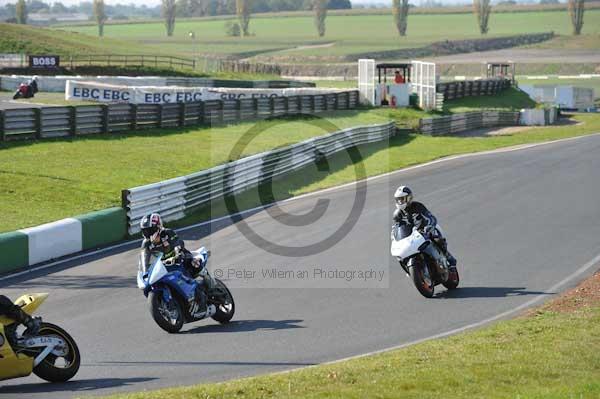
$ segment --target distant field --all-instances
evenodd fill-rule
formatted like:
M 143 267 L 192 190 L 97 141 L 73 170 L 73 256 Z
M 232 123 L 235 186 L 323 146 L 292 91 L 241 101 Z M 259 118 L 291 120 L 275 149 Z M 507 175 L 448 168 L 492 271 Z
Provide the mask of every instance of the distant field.
M 303 57 L 308 62 L 320 58 L 334 58 L 353 54 L 423 46 L 435 41 L 480 38 L 475 18 L 472 14 L 409 15 L 408 36 L 400 38 L 395 29 L 391 15 L 361 15 L 329 16 L 327 20 L 327 35 L 321 39 L 317 37 L 311 17 L 305 16 L 281 18 L 260 17 L 251 19 L 250 30 L 256 35 L 248 38 L 230 38 L 225 35 L 223 20 L 187 20 L 176 23 L 175 34 L 170 39 L 166 36 L 163 22 L 115 25 L 105 26 L 106 37 L 134 41 L 143 45 L 160 46 L 162 51 L 190 55 L 199 53 L 204 54 L 235 55 L 241 57 L 251 57 L 259 54 L 287 58 Z M 491 15 L 489 37 L 551 31 L 563 35 L 571 35 L 570 19 L 566 11 L 549 12 L 496 13 Z M 600 10 L 588 10 L 585 15 L 584 35 L 600 35 Z M 73 26 L 60 28 L 88 34 L 96 34 L 96 28 L 92 26 Z M 600 42 L 591 39 L 579 45 L 600 48 Z M 188 36 L 189 31 L 195 32 L 198 41 L 192 41 Z M 562 47 L 568 47 L 569 38 L 565 38 Z
M 519 78 L 519 84 L 532 85 L 572 85 L 578 87 L 594 88 L 595 98 L 600 98 L 600 78 L 582 79 L 560 79 L 556 78 L 546 79 L 533 79 Z

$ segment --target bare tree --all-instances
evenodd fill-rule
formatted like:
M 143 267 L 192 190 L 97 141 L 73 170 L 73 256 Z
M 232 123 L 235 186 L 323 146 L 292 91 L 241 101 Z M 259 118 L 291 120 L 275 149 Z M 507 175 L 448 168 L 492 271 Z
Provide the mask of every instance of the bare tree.
M 325 35 L 326 27 L 325 21 L 327 16 L 327 6 L 328 0 L 314 0 L 313 5 L 313 9 L 315 13 L 315 23 L 319 36 L 322 37 Z
M 408 0 L 393 0 L 393 9 L 392 9 L 396 26 L 400 36 L 405 36 L 407 27 L 407 18 L 409 10 L 409 5 Z
M 18 0 L 16 4 L 16 15 L 17 23 L 20 24 L 26 24 L 27 22 L 27 13 L 28 15 L 27 7 L 25 1 L 26 0 Z
M 104 26 L 106 19 L 107 21 L 107 16 L 105 12 L 105 7 L 104 0 L 93 0 L 93 14 L 96 21 L 98 25 L 98 34 L 101 38 L 103 36 Z
M 167 32 L 167 36 L 172 36 L 174 31 L 175 26 L 176 8 L 176 0 L 162 0 L 162 14 L 165 19 L 165 24 Z
M 584 0 L 569 0 L 568 4 L 569 12 L 571 17 L 571 21 L 573 26 L 573 35 L 580 35 L 582 28 L 583 24 L 584 8 Z
M 491 11 L 491 5 L 490 0 L 473 0 L 474 11 L 477 17 L 480 31 L 481 34 L 486 34 L 488 31 L 488 26 L 489 18 Z
M 250 0 L 236 0 L 236 11 L 239 21 L 241 29 L 242 36 L 248 36 L 249 34 L 248 28 L 250 20 L 251 10 Z

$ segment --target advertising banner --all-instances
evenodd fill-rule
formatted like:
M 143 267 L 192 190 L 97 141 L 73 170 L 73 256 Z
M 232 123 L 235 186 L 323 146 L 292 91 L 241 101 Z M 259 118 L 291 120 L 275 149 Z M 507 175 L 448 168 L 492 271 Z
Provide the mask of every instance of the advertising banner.
M 215 88 L 204 87 L 150 86 L 130 86 L 114 85 L 92 82 L 68 80 L 65 90 L 65 100 L 88 101 L 115 103 L 155 104 L 182 103 L 215 100 L 230 100 L 254 98 L 266 98 L 288 96 L 323 94 L 335 92 L 339 90 L 306 88 L 276 89 Z
M 56 68 L 60 66 L 60 57 L 55 55 L 29 55 L 29 66 L 33 68 Z

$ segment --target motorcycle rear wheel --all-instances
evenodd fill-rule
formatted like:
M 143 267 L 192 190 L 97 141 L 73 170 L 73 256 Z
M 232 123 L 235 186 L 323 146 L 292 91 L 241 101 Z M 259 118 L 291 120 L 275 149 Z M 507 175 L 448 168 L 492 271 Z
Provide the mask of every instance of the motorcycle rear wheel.
M 235 311 L 235 303 L 233 297 L 231 293 L 225 284 L 220 280 L 215 278 L 215 288 L 212 290 L 220 290 L 222 295 L 226 297 L 225 304 L 216 304 L 217 308 L 216 313 L 211 317 L 216 321 L 222 324 L 226 324 L 230 322 L 234 315 Z
M 422 260 L 414 263 L 410 270 L 410 274 L 414 284 L 420 294 L 427 298 L 432 298 L 434 295 L 434 284 L 426 264 Z
M 67 347 L 65 356 L 57 356 L 51 353 L 39 364 L 33 369 L 33 373 L 44 380 L 51 382 L 66 382 L 75 376 L 79 369 L 81 361 L 79 349 L 71 336 L 61 328 L 55 325 L 48 323 L 42 323 L 38 336 L 51 336 L 58 337 L 66 342 Z M 57 360 L 62 359 L 64 366 L 58 365 Z
M 169 304 L 165 303 L 161 293 L 151 291 L 148 295 L 149 310 L 155 322 L 165 331 L 169 333 L 176 333 L 180 331 L 184 323 L 184 320 L 182 308 L 178 301 L 174 298 Z M 177 317 L 172 318 L 173 315 Z

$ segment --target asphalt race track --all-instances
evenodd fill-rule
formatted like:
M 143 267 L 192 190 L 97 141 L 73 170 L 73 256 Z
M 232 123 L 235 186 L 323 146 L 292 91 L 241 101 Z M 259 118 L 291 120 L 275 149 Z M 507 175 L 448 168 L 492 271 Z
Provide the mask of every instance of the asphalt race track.
M 304 288 L 255 289 L 239 287 L 243 282 L 230 280 L 237 307 L 234 323 L 222 327 L 211 320 L 184 326 L 182 334 L 168 336 L 150 318 L 143 295 L 136 287 L 137 252 L 132 245 L 54 268 L 51 273 L 0 281 L 0 291 L 14 299 L 25 292 L 48 292 L 52 294 L 39 312 L 47 320 L 65 327 L 75 338 L 82 352 L 82 368 L 74 381 L 59 386 L 45 383 L 36 377 L 0 382 L 1 398 L 63 398 L 186 385 L 295 368 L 397 346 L 485 321 L 520 309 L 575 284 L 598 268 L 590 262 L 600 254 L 600 134 L 531 148 L 451 159 L 368 181 L 365 207 L 352 231 L 338 243 L 322 253 L 305 257 L 282 257 L 258 248 L 248 241 L 233 224 L 214 226 L 210 235 L 203 238 L 205 226 L 182 233 L 191 248 L 205 243 L 213 252 L 210 266 L 279 265 L 284 268 L 333 267 L 389 267 L 389 288 L 309 288 L 313 283 L 299 281 Z M 461 288 L 448 294 L 443 287 L 436 287 L 437 297 L 427 300 L 420 295 L 389 255 L 389 232 L 393 190 L 400 184 L 409 184 L 420 199 L 438 216 L 460 265 Z M 292 227 L 282 215 L 276 221 L 265 209 L 246 218 L 246 222 L 264 237 L 280 245 L 298 246 L 318 242 L 335 230 L 348 215 L 356 191 L 353 185 L 286 202 L 281 208 L 296 215 L 310 212 L 319 197 L 331 200 L 322 218 L 306 227 Z
M 42 105 L 29 103 L 24 101 L 12 100 L 13 93 L 0 92 L 0 110 L 12 109 L 21 108 L 37 108 Z

